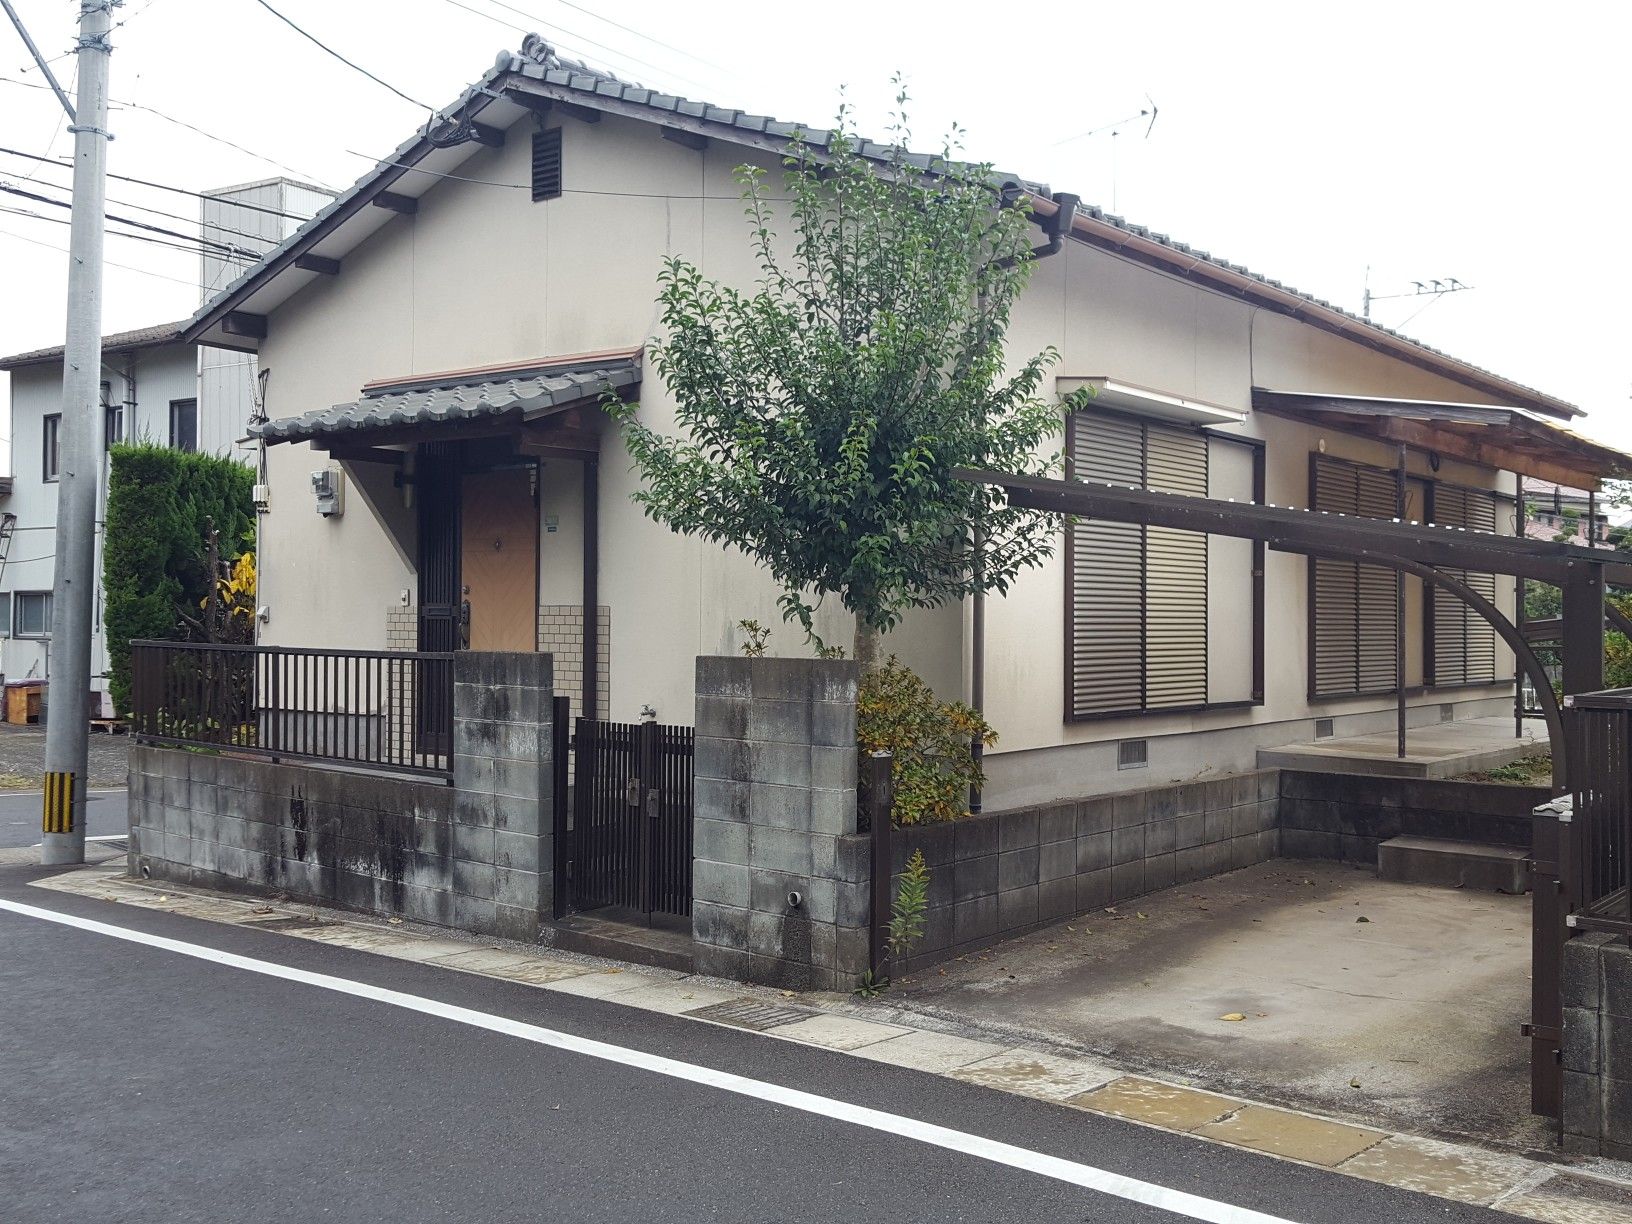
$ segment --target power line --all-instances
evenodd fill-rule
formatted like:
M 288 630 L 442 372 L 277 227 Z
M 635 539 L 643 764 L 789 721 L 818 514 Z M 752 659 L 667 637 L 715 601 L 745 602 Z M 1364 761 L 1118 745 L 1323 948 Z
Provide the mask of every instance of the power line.
M 108 220 L 168 237 L 235 254 L 243 253 L 241 248 L 234 244 L 222 242 L 118 215 L 107 211 L 104 216 Z M 12 186 L 0 184 L 0 192 L 17 196 L 48 205 L 71 210 L 71 203 Z M 249 252 L 258 255 L 265 252 Z
M 142 111 L 210 140 L 322 187 L 325 190 L 331 190 L 319 182 L 319 177 L 288 165 L 276 159 L 250 149 L 237 143 L 151 106 L 122 100 L 110 99 L 111 105 L 119 108 Z M 0 75 L 0 82 L 43 91 L 47 86 Z
M 179 241 L 144 233 L 128 233 L 117 230 L 107 230 L 109 236 L 144 242 L 196 256 L 203 254 L 219 255 L 220 252 L 206 250 L 197 245 L 189 245 L 184 241 Z M 61 225 L 71 225 L 70 219 L 36 212 L 0 203 L 0 212 Z M 132 224 L 110 216 L 109 220 L 117 224 Z
M 110 260 L 104 260 L 105 265 L 184 285 L 196 291 L 197 286 L 194 282 Z M 68 253 L 68 248 L 1 228 L 0 237 L 7 237 L 64 254 Z M 5 210 L 20 213 L 25 210 Z M 114 235 L 124 237 L 135 237 L 132 235 Z M 48 221 L 56 218 L 40 218 Z
M 728 72 L 733 71 L 723 66 L 656 38 L 634 27 L 625 25 L 570 0 L 557 0 L 563 5 L 620 30 L 720 72 Z M 500 0 L 490 0 L 491 3 L 518 13 L 522 11 Z
M 222 197 L 141 178 L 110 173 L 109 177 L 121 181 L 187 196 L 203 200 L 220 200 Z M 308 217 L 246 202 L 232 201 L 235 207 L 248 211 L 305 223 Z M 0 153 L 40 162 L 48 162 L 61 168 L 71 168 L 71 164 L 58 159 L 44 157 L 0 145 Z
M 252 233 L 216 222 L 204 222 L 194 217 L 174 213 L 131 201 L 108 196 L 108 202 L 188 224 L 198 224 L 202 230 L 244 238 L 257 243 L 276 245 L 282 238 Z M 57 190 L 68 190 L 58 184 L 42 182 L 35 185 L 45 188 Z M 221 198 L 221 202 L 230 205 L 237 203 L 227 198 Z M 12 186 L 23 180 L 9 180 Z M 0 177 L 0 184 L 8 183 L 6 179 Z
M 599 49 L 627 62 L 666 76 L 671 76 L 707 88 L 706 84 L 686 75 L 642 59 L 576 32 L 566 29 L 500 0 L 489 0 L 490 3 L 526 18 L 558 38 L 563 36 L 572 42 Z M 525 35 L 532 32 L 528 28 L 478 9 L 473 8 L 462 0 L 444 0 L 444 2 Z M 567 49 L 583 54 L 577 47 L 567 45 Z
M 413 105 L 434 113 L 436 109 L 413 98 L 339 53 L 327 45 L 276 9 L 266 0 L 255 0 L 261 7 L 326 53 L 356 71 Z

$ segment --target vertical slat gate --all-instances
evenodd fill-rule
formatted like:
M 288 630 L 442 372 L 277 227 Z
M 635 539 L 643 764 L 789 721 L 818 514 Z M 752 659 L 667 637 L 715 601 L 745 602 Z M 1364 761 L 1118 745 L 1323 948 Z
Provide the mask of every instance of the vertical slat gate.
M 573 824 L 571 835 L 570 909 L 583 910 L 613 907 L 647 916 L 657 913 L 686 917 L 691 912 L 693 737 L 692 728 L 577 719 L 574 740 Z

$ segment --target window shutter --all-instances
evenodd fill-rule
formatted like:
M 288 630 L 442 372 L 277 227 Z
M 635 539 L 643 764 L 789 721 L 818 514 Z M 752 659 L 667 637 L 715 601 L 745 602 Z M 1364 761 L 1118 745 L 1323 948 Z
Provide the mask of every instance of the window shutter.
M 562 193 L 562 131 L 559 127 L 536 132 L 532 135 L 531 158 L 531 197 L 534 202 L 559 197 Z
M 1431 631 L 1430 684 L 1447 685 L 1492 682 L 1496 679 L 1496 633 L 1486 620 L 1451 592 L 1435 586 L 1430 603 Z M 1487 532 L 1496 530 L 1497 506 L 1495 497 L 1488 492 L 1458 488 L 1437 483 L 1433 486 L 1432 520 L 1437 524 Z M 1496 576 L 1451 569 L 1451 573 L 1487 599 L 1495 600 L 1497 585 Z
M 1144 558 L 1140 525 L 1077 519 L 1069 524 L 1070 588 L 1069 628 L 1071 713 L 1076 717 L 1140 709 L 1144 696 Z M 1141 487 L 1145 484 L 1142 427 L 1119 418 L 1095 417 L 1091 423 L 1073 418 L 1070 443 L 1071 474 L 1074 478 Z
M 1317 559 L 1310 562 L 1313 568 L 1312 689 L 1316 697 L 1341 696 L 1390 691 L 1395 688 L 1398 621 L 1395 572 L 1388 568 Z M 1319 511 L 1376 518 L 1395 518 L 1397 489 L 1394 472 L 1317 455 L 1312 466 L 1312 508 Z
M 1207 702 L 1207 535 L 1168 528 L 1146 528 L 1146 708 L 1189 707 Z M 1147 486 L 1150 490 L 1206 497 L 1208 490 L 1207 438 L 1200 433 L 1151 425 L 1147 427 Z

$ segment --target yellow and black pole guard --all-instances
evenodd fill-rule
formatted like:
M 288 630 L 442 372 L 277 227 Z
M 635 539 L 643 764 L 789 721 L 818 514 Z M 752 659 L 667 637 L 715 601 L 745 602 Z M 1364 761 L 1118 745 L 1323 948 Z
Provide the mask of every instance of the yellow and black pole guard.
M 43 815 L 42 828 L 44 833 L 66 834 L 73 832 L 73 816 L 75 776 L 72 772 L 47 772 L 44 778 Z

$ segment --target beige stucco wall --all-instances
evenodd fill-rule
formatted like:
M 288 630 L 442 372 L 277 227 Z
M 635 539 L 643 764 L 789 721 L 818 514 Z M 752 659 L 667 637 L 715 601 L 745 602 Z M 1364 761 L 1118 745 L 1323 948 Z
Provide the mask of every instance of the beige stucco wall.
M 666 255 L 684 255 L 713 277 L 748 285 L 755 271 L 732 171 L 745 151 L 717 142 L 700 152 L 660 139 L 657 127 L 609 117 L 594 125 L 564 122 L 565 196 L 535 205 L 526 192 L 447 179 L 422 197 L 417 216 L 396 217 L 346 258 L 339 277 L 322 277 L 272 314 L 261 365 L 270 371 L 267 412 L 279 418 L 354 399 L 366 381 L 628 345 L 649 339 L 657 323 L 656 276 Z M 1297 322 L 1074 242 L 1040 265 L 1011 331 L 1016 355 L 1056 345 L 1059 376 L 1101 375 L 1246 411 L 1253 386 L 1477 401 L 1472 390 Z M 1305 695 L 1305 561 L 1272 552 L 1267 561 L 1267 701 L 1256 708 L 1069 724 L 1063 720 L 1063 559 L 1023 577 L 1006 597 L 988 599 L 986 710 L 1003 737 L 991 760 L 997 804 L 1128 785 L 1111 768 L 1117 738 L 1191 735 L 1187 751 L 1135 780 L 1142 783 L 1250 766 L 1254 746 L 1309 738 L 1316 715 L 1363 720 L 1392 711 L 1392 698 L 1310 704 Z M 616 438 L 606 438 L 600 466 L 600 603 L 612 610 L 610 717 L 628 719 L 649 703 L 665 721 L 690 722 L 694 655 L 735 651 L 742 618 L 773 626 L 772 653 L 804 654 L 799 631 L 781 624 L 771 581 L 741 554 L 673 536 L 630 503 L 637 481 Z M 384 647 L 388 609 L 416 585 L 411 565 L 368 504 L 412 527 L 406 502 L 385 511 L 377 483 L 366 498 L 349 489 L 345 517 L 327 522 L 315 513 L 307 479 L 326 459 L 303 444 L 270 447 L 271 508 L 262 542 L 263 601 L 272 611 L 262 636 L 268 642 Z M 1308 454 L 1324 440 L 1329 454 L 1391 466 L 1392 447 L 1251 415 L 1240 432 L 1268 441 L 1268 500 L 1282 505 L 1306 502 Z M 581 596 L 581 512 L 577 465 L 554 461 L 544 466 L 540 512 L 559 526 L 543 536 L 540 602 L 569 603 Z M 948 697 L 968 692 L 968 607 L 918 614 L 890 643 Z M 530 119 L 513 126 L 505 149 L 477 151 L 458 172 L 472 179 L 527 183 Z M 1215 610 L 1209 640 L 1249 652 L 1250 611 L 1237 583 Z M 641 396 L 642 416 L 660 430 L 672 426 L 673 402 L 650 371 Z M 1420 591 L 1411 583 L 1409 669 L 1421 677 Z M 850 619 L 832 605 L 822 611 L 818 630 L 830 641 L 849 643 Z M 1446 461 L 1439 477 L 1488 487 L 1495 476 Z M 1423 718 L 1443 697 L 1432 692 L 1412 699 Z M 1508 691 L 1495 688 L 1455 694 L 1464 704 Z

